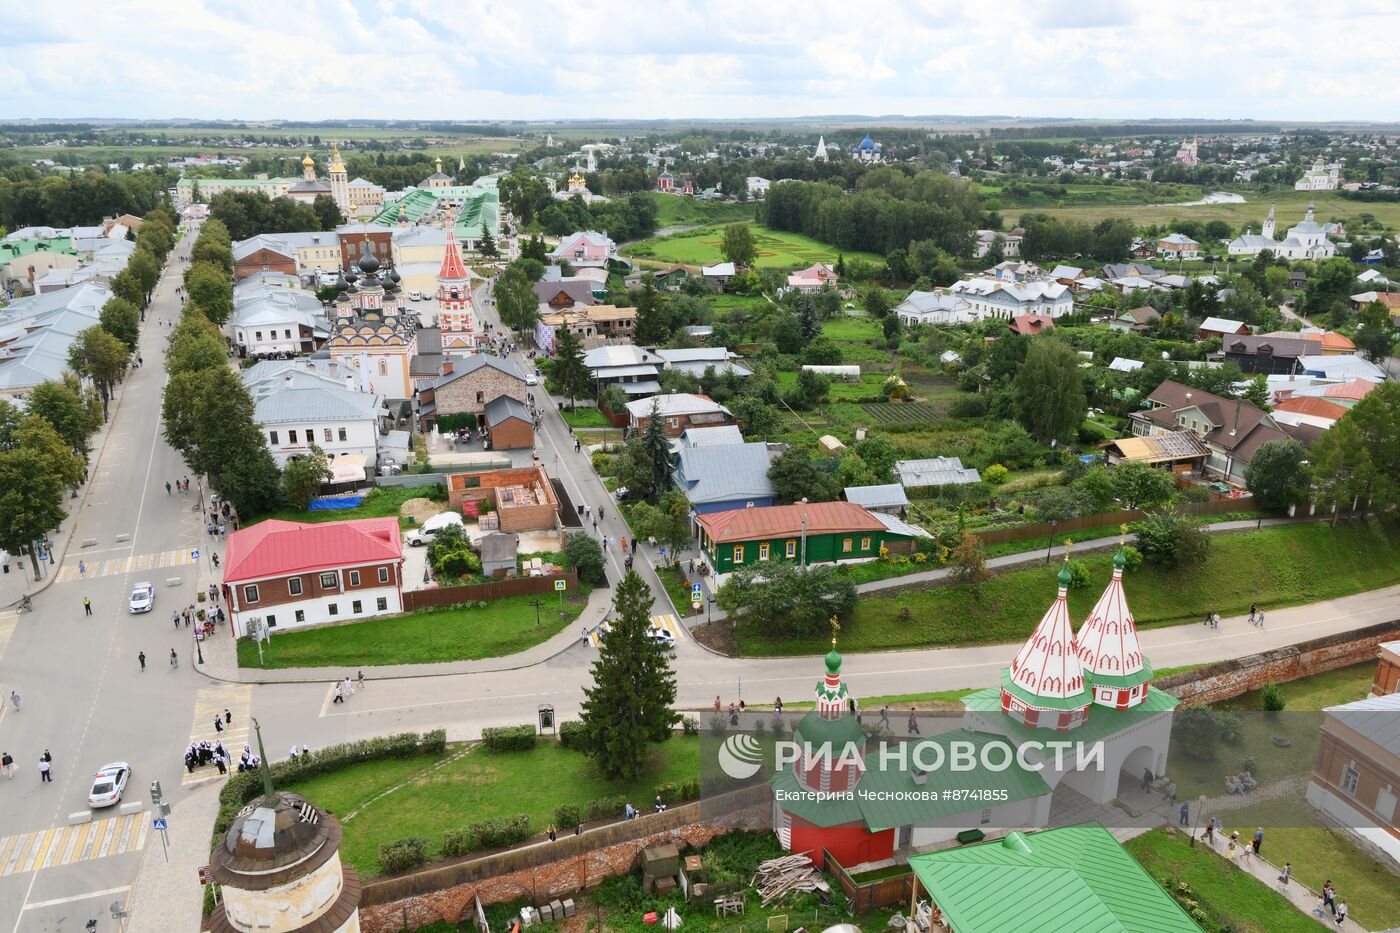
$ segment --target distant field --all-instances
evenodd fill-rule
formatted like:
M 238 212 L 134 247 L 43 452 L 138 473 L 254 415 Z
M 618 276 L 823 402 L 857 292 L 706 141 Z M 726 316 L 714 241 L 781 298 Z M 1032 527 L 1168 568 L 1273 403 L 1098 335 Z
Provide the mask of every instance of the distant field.
M 18 146 L 4 151 L 21 162 L 45 158 L 63 162 L 63 156 L 76 156 L 81 163 L 103 163 L 117 161 L 124 156 L 136 161 L 162 163 L 169 158 L 219 151 L 227 155 L 279 153 L 290 151 L 281 147 L 256 148 L 248 150 L 199 144 L 187 141 L 202 135 L 216 135 L 222 131 L 211 128 L 204 130 L 182 128 L 160 132 L 173 143 L 165 146 L 141 145 L 126 146 L 109 144 L 53 147 L 41 146 Z M 467 156 L 519 150 L 530 143 L 513 137 L 433 136 L 426 148 L 413 151 L 429 151 L 447 156 Z M 329 144 L 333 140 L 401 139 L 405 142 L 424 136 L 395 135 L 387 131 L 367 131 L 335 135 L 320 133 L 324 145 L 314 148 L 315 152 L 329 155 Z M 273 135 L 280 136 L 316 135 L 313 131 L 297 129 L 279 133 L 271 131 L 228 131 L 229 135 L 248 137 Z
M 714 264 L 722 261 L 720 250 L 723 235 L 722 227 L 715 225 L 660 238 L 642 240 L 623 249 L 625 255 L 658 261 L 696 266 Z M 754 223 L 753 228 L 758 253 L 756 265 L 766 268 L 788 268 L 804 266 L 819 262 L 833 263 L 842 252 L 832 246 L 797 234 L 773 231 Z M 882 263 L 884 258 L 872 253 L 846 252 L 847 259 L 860 258 L 873 263 Z
M 1005 207 L 1005 212 L 1014 218 L 1020 210 L 1042 212 L 1056 218 L 1081 222 L 1092 225 L 1105 218 L 1126 218 L 1140 225 L 1165 224 L 1175 220 L 1225 220 L 1237 229 L 1249 224 L 1257 232 L 1272 205 L 1276 206 L 1279 234 L 1302 219 L 1310 202 L 1315 202 L 1318 222 L 1346 220 L 1364 213 L 1370 213 L 1390 229 L 1400 228 L 1400 202 L 1363 202 L 1344 199 L 1334 192 L 1316 192 L 1281 190 L 1267 193 L 1248 193 L 1244 204 L 1216 204 L 1187 207 L 1164 204 L 1146 205 L 1099 204 L 1059 208 Z
M 869 399 L 880 395 L 883 384 L 888 377 L 882 373 L 862 373 L 861 380 L 857 382 L 849 382 L 832 379 L 829 389 L 829 397 L 833 400 Z M 783 371 L 776 374 L 778 385 L 783 389 L 789 389 L 796 385 L 798 373 L 793 371 Z M 878 407 L 873 405 L 864 407 Z M 885 407 L 882 403 L 879 407 Z

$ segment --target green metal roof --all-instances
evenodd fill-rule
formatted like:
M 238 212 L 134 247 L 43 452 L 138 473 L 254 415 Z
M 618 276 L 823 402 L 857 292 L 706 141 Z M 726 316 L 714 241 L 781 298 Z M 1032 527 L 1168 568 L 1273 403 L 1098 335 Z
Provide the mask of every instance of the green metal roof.
M 0 242 L 0 262 L 7 262 L 16 258 L 38 253 L 78 255 L 79 251 L 76 247 L 71 236 L 48 238 L 18 239 Z
M 299 176 L 287 176 L 271 177 L 263 179 L 186 176 L 177 181 L 176 188 L 191 189 L 197 183 L 204 185 L 210 183 L 225 187 L 258 187 L 273 184 L 284 183 L 290 185 L 304 180 Z
M 410 191 L 398 200 L 387 203 L 371 221 L 375 223 L 396 224 L 402 215 L 410 222 L 416 222 L 435 209 L 440 199 L 462 200 L 462 206 L 454 210 L 454 227 L 457 238 L 480 238 L 483 228 L 490 230 L 493 236 L 497 235 L 499 224 L 499 192 L 495 189 L 466 186 L 427 189 L 419 188 Z
M 1200 933 L 1200 928 L 1100 824 L 1090 823 L 1026 834 L 1015 832 L 1000 840 L 910 857 L 909 864 L 956 933 L 1178 933 Z
M 923 784 L 916 784 L 914 770 L 900 768 L 895 760 L 883 769 L 878 747 L 872 747 L 865 755 L 866 770 L 850 799 L 791 799 L 777 801 L 782 808 L 818 826 L 832 826 L 861 821 L 872 831 L 926 823 L 940 818 L 982 809 L 983 803 L 966 799 L 942 799 L 942 791 L 1006 791 L 1007 797 L 998 804 L 1050 794 L 1050 788 L 1037 772 L 1022 770 L 1014 765 L 1000 772 L 979 767 L 971 771 L 952 771 L 946 768 L 928 773 Z M 977 760 L 983 745 L 998 740 L 998 736 L 959 729 L 917 741 L 942 745 L 955 741 L 967 741 L 977 747 Z M 779 791 L 794 792 L 806 790 L 789 769 L 774 775 L 770 782 L 776 796 Z
M 1091 706 L 1083 725 L 1063 733 L 1053 733 L 1056 737 L 1074 741 L 1092 742 L 1137 724 L 1145 717 L 1172 710 L 1180 703 L 1177 699 L 1153 687 L 1149 687 L 1148 695 L 1142 704 L 1127 710 L 1120 710 L 1097 705 Z M 1002 713 L 1000 690 L 993 686 L 962 697 L 962 702 L 967 709 L 978 713 L 995 714 L 984 717 L 990 725 L 1014 739 L 1021 740 L 1033 738 L 1043 740 L 1051 730 L 1026 727 Z

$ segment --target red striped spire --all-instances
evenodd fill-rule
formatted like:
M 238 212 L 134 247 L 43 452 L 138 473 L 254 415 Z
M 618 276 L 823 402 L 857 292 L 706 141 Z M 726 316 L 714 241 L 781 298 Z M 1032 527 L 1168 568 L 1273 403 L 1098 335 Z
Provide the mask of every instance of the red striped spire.
M 447 242 L 443 262 L 437 277 L 439 282 L 449 282 L 464 281 L 468 279 L 468 274 L 458 248 L 451 211 L 449 207 L 446 212 L 446 220 Z

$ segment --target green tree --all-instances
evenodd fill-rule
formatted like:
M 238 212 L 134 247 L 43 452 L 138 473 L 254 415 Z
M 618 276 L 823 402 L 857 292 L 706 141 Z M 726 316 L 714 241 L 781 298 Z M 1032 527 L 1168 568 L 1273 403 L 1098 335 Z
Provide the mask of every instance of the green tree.
M 567 395 L 571 409 L 576 398 L 592 396 L 593 375 L 585 363 L 583 350 L 576 336 L 568 326 L 560 326 L 556 332 L 555 355 L 550 367 L 550 375 L 558 392 Z
M 129 257 L 126 270 L 131 272 L 141 287 L 142 291 L 142 301 L 140 307 L 144 307 L 149 304 L 150 296 L 160 278 L 160 262 L 153 254 L 146 250 L 138 249 Z
M 1032 342 L 1013 383 L 1013 399 L 1019 422 L 1039 440 L 1043 442 L 1071 436 L 1083 421 L 1087 408 L 1079 357 L 1069 345 L 1059 340 L 1041 338 Z
M 951 578 L 957 583 L 967 585 L 980 597 L 981 585 L 990 575 L 986 565 L 985 553 L 980 540 L 975 534 L 965 531 L 961 535 L 959 543 L 949 556 L 951 567 Z
M 863 300 L 867 311 L 872 317 L 882 318 L 889 314 L 893 307 L 887 293 L 882 287 L 872 286 L 863 292 Z
M 198 308 L 188 306 L 179 323 L 173 328 L 167 346 L 166 355 L 167 371 L 172 377 L 181 373 L 198 371 L 226 365 L 228 356 L 225 342 L 218 329 Z
M 828 375 L 808 369 L 803 369 L 798 372 L 795 386 L 785 394 L 785 399 L 792 408 L 803 410 L 809 410 L 817 407 L 827 401 L 831 382 Z
M 324 451 L 317 445 L 311 444 L 306 454 L 290 459 L 282 471 L 282 491 L 288 503 L 298 510 L 306 509 L 323 485 L 331 481 L 333 474 Z
M 483 229 L 482 235 L 479 241 L 479 251 L 482 256 L 489 258 L 497 258 L 499 255 L 499 250 L 494 238 L 489 229 Z
M 99 325 L 94 325 L 80 332 L 69 348 L 69 367 L 75 372 L 90 379 L 98 389 L 103 403 L 103 415 L 105 420 L 112 391 L 115 385 L 124 376 L 129 361 L 130 351 L 124 343 Z
M 724 226 L 721 251 L 726 261 L 731 262 L 738 266 L 751 266 L 756 256 L 756 246 L 751 226 L 747 223 L 735 223 Z
M 1318 505 L 1329 505 L 1333 512 L 1332 525 L 1336 524 L 1340 510 L 1352 508 L 1353 503 L 1360 502 L 1374 482 L 1375 468 L 1358 424 L 1347 415 L 1340 419 L 1313 444 L 1309 452 L 1313 489 Z
M 1367 303 L 1361 310 L 1359 326 L 1354 339 L 1355 346 L 1369 360 L 1374 363 L 1380 363 L 1390 355 L 1396 344 L 1396 333 L 1391 321 L 1389 309 L 1378 301 Z
M 605 558 L 599 542 L 584 532 L 576 532 L 569 535 L 565 545 L 564 554 L 570 565 L 578 574 L 580 582 L 592 585 L 604 582 Z
M 345 219 L 339 207 L 333 198 L 328 195 L 322 194 L 316 196 L 311 206 L 320 225 L 320 229 L 324 231 L 334 231 L 338 225 L 345 223 Z
M 63 382 L 45 381 L 32 388 L 28 394 L 26 411 L 47 421 L 73 451 L 85 458 L 89 451 L 88 441 L 91 435 L 100 425 L 100 408 L 96 420 L 92 410 L 83 397 L 81 386 L 72 374 L 65 373 Z
M 653 346 L 661 344 L 670 338 L 672 328 L 666 302 L 655 286 L 654 276 L 644 273 L 641 282 L 641 286 L 630 294 L 636 308 L 636 317 L 634 323 L 634 340 L 638 345 Z
M 144 308 L 146 303 L 146 292 L 137 276 L 129 269 L 123 269 L 112 278 L 109 286 L 114 295 L 125 300 L 139 308 Z
M 1116 496 L 1126 509 L 1144 509 L 1166 504 L 1174 495 L 1177 488 L 1174 478 L 1169 471 L 1152 467 L 1144 463 L 1124 463 L 1112 469 L 1113 486 Z
M 734 572 L 716 594 L 716 601 L 734 622 L 754 624 L 764 630 L 783 635 L 809 636 L 824 631 L 832 617 L 848 616 L 854 609 L 858 597 L 854 583 L 848 575 L 831 566 L 819 565 L 802 569 L 794 562 L 772 561 L 767 563 L 742 567 Z
M 0 514 L 5 517 L 0 523 L 0 546 L 12 554 L 18 554 L 29 548 L 35 582 L 40 579 L 36 542 L 58 527 L 67 514 L 63 508 L 65 490 L 62 477 L 53 471 L 43 451 L 23 446 L 0 450 Z
M 234 267 L 231 247 L 227 241 L 218 237 L 201 233 L 191 251 L 191 259 L 194 264 L 208 263 L 222 270 L 223 274 L 227 277 L 232 275 Z
M 883 436 L 871 434 L 855 444 L 853 449 L 869 467 L 878 483 L 889 483 L 893 481 L 893 466 L 899 458 L 899 453 L 891 442 Z
M 1182 565 L 1197 567 L 1203 563 L 1209 553 L 1210 539 L 1195 519 L 1169 510 L 1150 515 L 1130 528 L 1137 537 L 1136 546 L 1146 562 L 1171 570 Z
M 835 501 L 841 493 L 841 486 L 834 474 L 817 468 L 813 463 L 807 450 L 794 444 L 771 462 L 768 476 L 780 501 L 787 503 L 799 502 L 804 498 L 812 502 Z
M 1400 427 L 1400 383 L 1388 382 L 1376 386 L 1337 423 L 1351 420 L 1355 422 L 1372 467 L 1368 479 L 1370 483 L 1359 498 L 1363 511 L 1386 511 L 1400 503 Z
M 33 450 L 42 457 L 46 470 L 58 477 L 66 488 L 75 489 L 82 483 L 86 472 L 85 458 L 76 452 L 48 421 L 36 414 L 29 414 L 20 419 L 13 433 L 14 447 Z
M 640 576 L 630 570 L 616 588 L 609 632 L 592 667 L 593 686 L 586 688 L 580 716 L 583 725 L 582 748 L 609 778 L 636 779 L 646 760 L 648 746 L 666 741 L 681 717 L 672 708 L 676 698 L 676 680 L 666 648 L 649 637 L 652 595 Z
M 138 307 L 129 301 L 119 297 L 113 297 L 104 304 L 100 312 L 99 321 L 102 327 L 122 342 L 130 352 L 135 352 L 140 333 L 140 323 L 141 313 Z
M 640 539 L 653 539 L 666 547 L 671 564 L 677 562 L 680 552 L 690 544 L 690 507 L 684 496 L 678 490 L 671 490 L 663 495 L 655 505 L 648 502 L 639 502 L 633 506 L 630 522 L 634 534 Z
M 786 420 L 781 409 L 756 397 L 745 395 L 733 397 L 727 405 L 741 426 L 746 437 L 766 439 L 782 431 L 786 425 Z
M 1306 501 L 1310 486 L 1305 452 L 1301 444 L 1294 439 L 1268 441 L 1257 448 L 1244 472 L 1245 483 L 1259 505 L 1267 511 L 1285 512 L 1293 506 Z
M 220 325 L 226 322 L 233 309 L 231 276 L 214 263 L 206 261 L 196 261 L 185 273 L 184 282 L 190 303 L 197 307 L 213 324 Z
M 1305 316 L 1318 318 L 1339 310 L 1345 312 L 1347 300 L 1355 281 L 1355 268 L 1349 259 L 1339 256 L 1324 260 L 1319 264 L 1316 272 L 1306 283 L 1302 304 L 1302 311 Z
M 523 339 L 525 332 L 533 330 L 539 319 L 539 299 L 528 276 L 513 263 L 497 279 L 493 291 L 497 309 L 503 324 L 512 329 Z
M 628 441 L 619 464 L 619 483 L 627 487 L 627 498 L 634 500 L 655 500 L 670 488 L 671 455 L 669 442 L 664 431 L 663 420 L 658 414 L 657 403 L 654 399 L 651 411 L 641 432 Z

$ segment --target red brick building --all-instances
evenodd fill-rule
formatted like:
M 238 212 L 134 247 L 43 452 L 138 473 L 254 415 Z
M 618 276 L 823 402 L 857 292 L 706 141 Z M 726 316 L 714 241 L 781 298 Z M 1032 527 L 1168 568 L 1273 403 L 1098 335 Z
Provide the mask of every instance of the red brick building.
M 402 543 L 396 517 L 317 523 L 268 520 L 233 533 L 229 538 L 224 567 L 223 591 L 231 616 L 231 633 L 235 638 L 253 634 L 255 617 L 278 629 L 380 616 L 402 612 Z
M 235 264 L 234 275 L 237 282 L 261 272 L 279 272 L 294 276 L 298 275 L 298 267 L 296 250 L 273 238 L 258 236 L 234 244 L 233 251 Z

